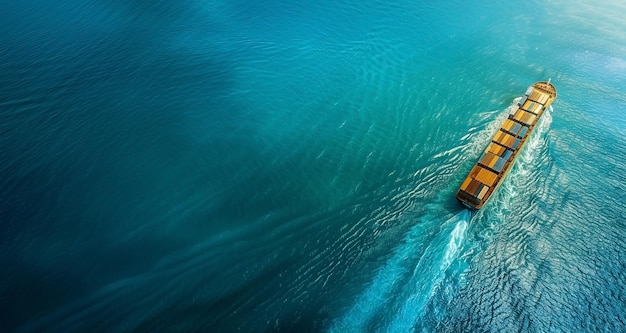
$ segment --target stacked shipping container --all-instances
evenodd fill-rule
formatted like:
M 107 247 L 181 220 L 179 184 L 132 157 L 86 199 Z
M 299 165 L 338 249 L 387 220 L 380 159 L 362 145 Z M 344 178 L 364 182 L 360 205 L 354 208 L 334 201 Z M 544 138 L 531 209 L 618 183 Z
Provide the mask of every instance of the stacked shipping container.
M 482 156 L 470 172 L 457 193 L 457 199 L 471 208 L 477 209 L 481 207 L 495 189 L 510 167 L 520 149 L 543 112 L 556 97 L 556 89 L 548 82 L 539 82 L 528 88 L 525 94 L 503 123 Z

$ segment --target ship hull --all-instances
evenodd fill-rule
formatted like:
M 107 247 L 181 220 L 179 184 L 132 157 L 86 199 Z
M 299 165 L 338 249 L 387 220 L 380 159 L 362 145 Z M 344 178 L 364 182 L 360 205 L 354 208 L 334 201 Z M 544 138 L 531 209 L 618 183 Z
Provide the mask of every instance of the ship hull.
M 502 182 L 512 167 L 516 159 L 544 112 L 557 97 L 556 88 L 549 82 L 541 81 L 530 86 L 520 101 L 516 105 L 495 134 L 482 155 L 476 163 L 456 193 L 457 200 L 469 209 L 478 210 L 484 205 Z

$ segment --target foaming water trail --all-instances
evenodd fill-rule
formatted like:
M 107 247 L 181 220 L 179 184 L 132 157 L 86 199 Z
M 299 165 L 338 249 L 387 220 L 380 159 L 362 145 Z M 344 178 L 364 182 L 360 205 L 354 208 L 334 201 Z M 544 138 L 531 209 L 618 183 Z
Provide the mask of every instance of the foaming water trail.
M 358 332 L 367 331 L 368 327 L 379 313 L 385 311 L 389 307 L 396 307 L 393 303 L 400 302 L 402 310 L 389 326 L 390 331 L 406 331 L 412 327 L 420 312 L 444 277 L 445 272 L 453 261 L 458 257 L 461 246 L 465 236 L 470 217 L 469 211 L 465 210 L 439 225 L 437 218 L 426 219 L 412 228 L 394 254 L 380 270 L 372 282 L 361 295 L 344 316 L 334 323 L 329 332 Z M 435 227 L 440 226 L 433 239 L 429 240 L 432 235 L 428 230 Z M 411 267 L 416 260 L 416 265 L 411 273 Z M 403 295 L 399 300 L 395 299 L 396 295 Z M 422 253 L 425 243 L 430 243 Z
M 407 284 L 403 304 L 388 327 L 387 332 L 408 332 L 415 325 L 427 303 L 437 290 L 444 278 L 447 270 L 453 261 L 457 259 L 463 244 L 470 219 L 469 210 L 465 210 L 445 222 L 420 259 Z

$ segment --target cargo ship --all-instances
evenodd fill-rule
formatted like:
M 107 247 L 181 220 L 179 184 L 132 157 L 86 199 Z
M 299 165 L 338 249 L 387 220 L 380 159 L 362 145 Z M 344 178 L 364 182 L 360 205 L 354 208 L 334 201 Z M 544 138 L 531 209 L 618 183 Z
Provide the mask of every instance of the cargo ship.
M 524 95 L 517 104 L 513 106 L 508 118 L 504 121 L 488 145 L 486 149 L 456 193 L 457 200 L 465 206 L 473 210 L 478 210 L 484 205 L 497 188 L 504 180 L 508 172 L 512 167 L 518 154 L 521 150 L 544 112 L 557 97 L 557 90 L 550 81 L 535 83 L 528 88 Z

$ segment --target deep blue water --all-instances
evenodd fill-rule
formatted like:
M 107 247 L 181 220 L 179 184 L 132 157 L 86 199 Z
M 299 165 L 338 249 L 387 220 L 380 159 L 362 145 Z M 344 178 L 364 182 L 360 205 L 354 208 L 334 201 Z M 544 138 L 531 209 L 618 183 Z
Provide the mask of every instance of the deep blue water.
M 442 1 L 152 1 L 0 0 L 0 324 L 5 332 L 113 332 L 198 331 L 209 332 L 555 332 L 626 331 L 626 20 L 626 5 L 618 1 Z M 457 205 L 453 195 L 511 106 L 531 83 L 551 78 L 560 95 L 534 133 L 505 183 L 482 210 L 473 214 Z

